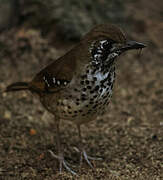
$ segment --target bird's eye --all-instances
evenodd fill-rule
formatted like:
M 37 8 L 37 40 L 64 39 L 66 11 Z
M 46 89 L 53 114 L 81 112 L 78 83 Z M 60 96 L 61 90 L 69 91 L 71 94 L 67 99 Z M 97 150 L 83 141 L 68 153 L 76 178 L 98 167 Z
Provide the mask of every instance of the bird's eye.
M 107 41 L 105 41 L 102 45 L 104 49 L 106 49 L 110 46 L 112 46 L 110 45 L 112 44 Z
M 101 46 L 102 49 L 106 49 L 107 50 L 111 48 L 112 48 L 112 46 L 115 42 L 113 40 L 109 39 L 105 40 L 104 40 L 100 42 Z

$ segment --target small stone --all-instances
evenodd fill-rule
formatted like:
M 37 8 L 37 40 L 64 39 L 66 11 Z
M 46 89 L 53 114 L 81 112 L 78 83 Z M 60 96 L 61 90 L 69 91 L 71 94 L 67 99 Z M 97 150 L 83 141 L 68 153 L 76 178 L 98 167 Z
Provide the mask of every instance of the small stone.
M 37 133 L 35 129 L 31 128 L 30 131 L 30 135 L 36 135 Z
M 6 97 L 7 95 L 6 91 L 5 93 L 4 91 L 2 94 L 2 97 Z
M 11 112 L 7 110 L 6 112 L 5 110 L 4 117 L 6 119 L 11 119 Z
M 127 122 L 128 124 L 132 124 L 131 123 L 134 119 L 134 117 L 128 117 Z

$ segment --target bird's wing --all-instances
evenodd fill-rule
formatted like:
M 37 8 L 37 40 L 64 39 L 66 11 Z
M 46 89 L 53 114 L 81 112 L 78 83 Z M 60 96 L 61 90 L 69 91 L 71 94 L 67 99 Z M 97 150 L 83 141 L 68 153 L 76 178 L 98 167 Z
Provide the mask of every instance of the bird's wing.
M 68 85 L 71 81 L 73 77 L 73 73 L 75 72 L 76 64 L 76 58 L 71 55 L 72 56 L 68 55 L 71 53 L 67 53 L 67 54 L 58 59 L 46 67 L 37 74 L 31 82 L 31 84 L 30 82 L 31 90 L 33 90 L 41 92 L 53 93 L 57 92 L 62 89 L 63 89 L 68 86 Z

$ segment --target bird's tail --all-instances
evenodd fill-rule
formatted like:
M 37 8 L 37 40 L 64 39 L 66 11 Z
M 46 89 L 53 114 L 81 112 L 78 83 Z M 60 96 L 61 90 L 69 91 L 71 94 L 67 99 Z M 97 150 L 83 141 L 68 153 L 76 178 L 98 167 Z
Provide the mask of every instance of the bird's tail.
M 28 90 L 29 88 L 29 83 L 25 82 L 17 82 L 15 83 L 14 83 L 8 86 L 7 87 L 5 91 L 6 92 L 15 91 Z

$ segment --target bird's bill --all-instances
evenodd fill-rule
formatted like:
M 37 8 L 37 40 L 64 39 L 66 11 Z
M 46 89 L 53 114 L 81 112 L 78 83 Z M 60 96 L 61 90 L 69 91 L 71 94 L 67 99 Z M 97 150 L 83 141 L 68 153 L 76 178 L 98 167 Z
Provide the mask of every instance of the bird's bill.
M 123 45 L 120 49 L 121 51 L 125 51 L 135 49 L 141 49 L 146 47 L 146 45 L 145 44 L 134 41 L 127 41 L 125 45 Z

